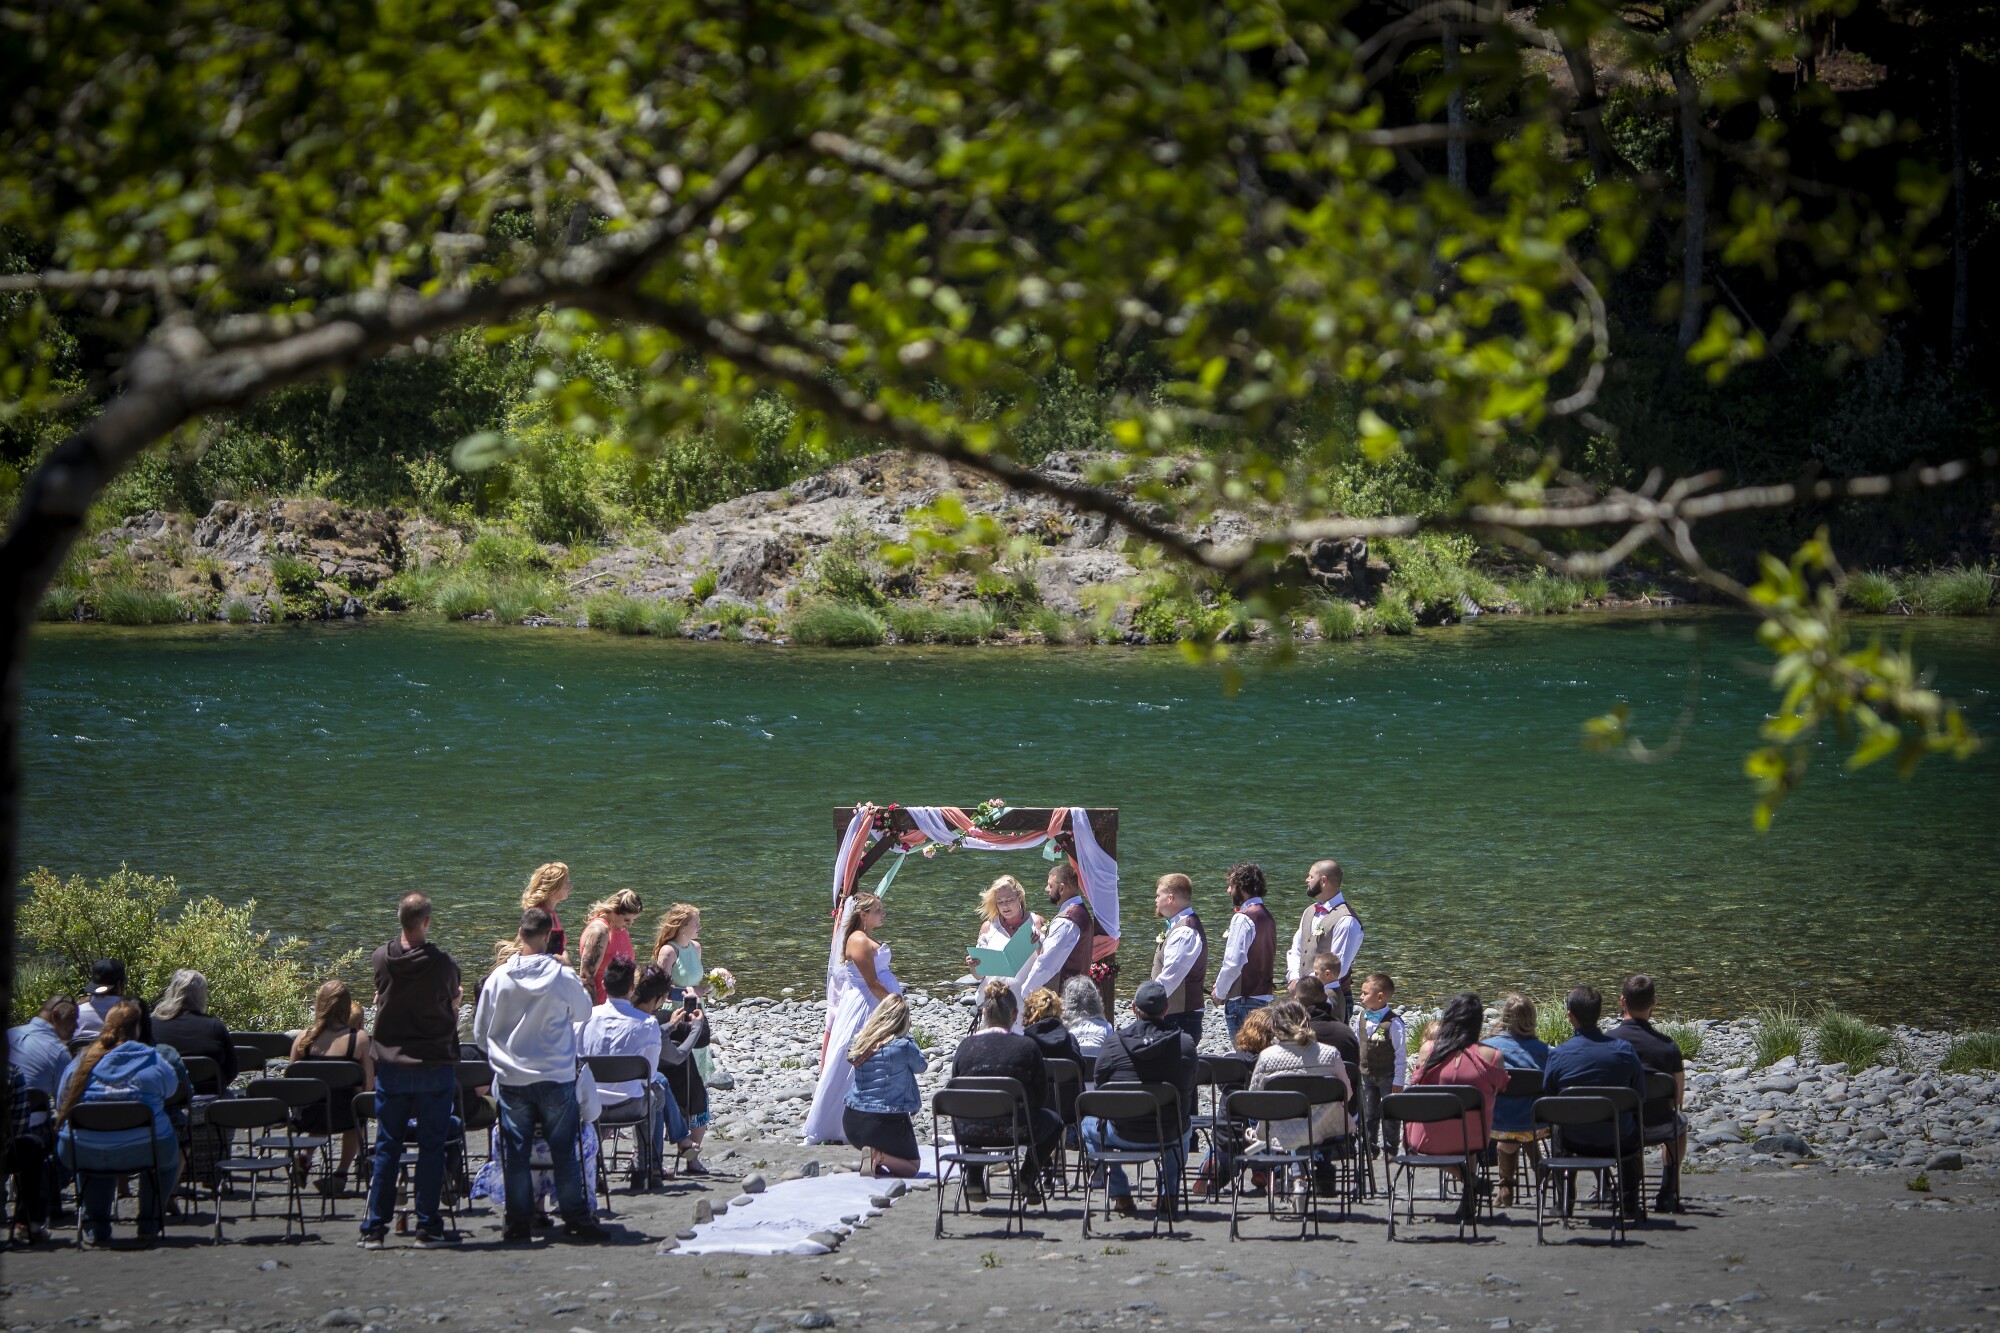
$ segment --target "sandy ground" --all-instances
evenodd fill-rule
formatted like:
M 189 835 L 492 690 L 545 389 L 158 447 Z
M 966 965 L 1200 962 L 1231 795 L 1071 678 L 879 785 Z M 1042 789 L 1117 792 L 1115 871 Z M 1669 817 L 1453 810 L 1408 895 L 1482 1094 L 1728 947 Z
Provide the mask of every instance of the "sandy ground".
M 545 1240 L 529 1248 L 500 1246 L 497 1219 L 483 1205 L 460 1215 L 467 1242 L 452 1251 L 417 1252 L 400 1236 L 381 1254 L 355 1248 L 358 1200 L 347 1199 L 307 1244 L 239 1243 L 210 1249 L 205 1225 L 177 1225 L 159 1248 L 77 1252 L 68 1243 L 5 1255 L 4 1320 L 11 1333 L 53 1328 L 235 1330 L 356 1328 L 359 1333 L 400 1333 L 433 1325 L 591 1333 L 624 1325 L 750 1333 L 796 1327 L 900 1329 L 1244 1327 L 1381 1329 L 2000 1328 L 2000 1178 L 1985 1172 L 1933 1173 L 1931 1193 L 1912 1192 L 1903 1174 L 1765 1167 L 1691 1175 L 1688 1215 L 1654 1221 L 1617 1249 L 1593 1228 L 1538 1249 L 1529 1212 L 1515 1211 L 1475 1243 L 1459 1243 L 1451 1226 L 1423 1221 L 1388 1244 L 1379 1203 L 1306 1243 L 1259 1220 L 1254 1239 L 1229 1243 L 1225 1215 L 1205 1207 L 1175 1240 L 1132 1235 L 1081 1240 L 1079 1204 L 1060 1201 L 1022 1237 L 1002 1238 L 999 1215 L 952 1219 L 950 1238 L 933 1240 L 933 1195 L 911 1193 L 829 1255 L 813 1258 L 688 1257 L 661 1252 L 659 1241 L 688 1226 L 696 1198 L 735 1195 L 733 1175 L 759 1167 L 775 1181 L 813 1158 L 831 1169 L 848 1165 L 845 1151 L 744 1143 L 716 1179 L 678 1182 L 650 1196 L 614 1195 L 616 1243 L 592 1248 Z M 230 1235 L 248 1240 L 261 1228 L 232 1222 Z

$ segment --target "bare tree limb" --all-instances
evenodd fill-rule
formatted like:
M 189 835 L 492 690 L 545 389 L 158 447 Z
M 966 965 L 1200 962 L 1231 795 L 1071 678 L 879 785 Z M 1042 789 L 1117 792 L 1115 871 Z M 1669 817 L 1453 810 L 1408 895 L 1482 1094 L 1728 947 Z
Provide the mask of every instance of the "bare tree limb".
M 223 271 L 219 266 L 204 264 L 161 269 L 50 270 L 0 275 L 0 294 L 36 291 L 67 292 L 124 292 L 147 293 L 190 290 L 222 277 Z
M 937 179 L 932 172 L 917 165 L 904 162 L 878 150 L 831 131 L 816 131 L 808 136 L 807 143 L 814 150 L 836 159 L 857 170 L 882 176 L 914 189 L 926 189 L 936 185 Z

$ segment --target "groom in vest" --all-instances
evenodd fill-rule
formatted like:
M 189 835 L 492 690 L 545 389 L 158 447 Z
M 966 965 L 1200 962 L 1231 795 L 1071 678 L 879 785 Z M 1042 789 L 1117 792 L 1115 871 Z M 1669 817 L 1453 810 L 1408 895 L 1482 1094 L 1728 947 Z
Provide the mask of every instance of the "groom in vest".
M 1275 924 L 1262 899 L 1266 883 L 1264 872 L 1254 862 L 1234 865 L 1227 875 L 1227 886 L 1235 911 L 1227 930 L 1223 960 L 1211 995 L 1216 1003 L 1223 1005 L 1231 1047 L 1248 1013 L 1271 1004 L 1277 940 Z
M 1080 881 L 1074 868 L 1065 860 L 1051 867 L 1045 887 L 1049 899 L 1055 909 L 1048 922 L 1042 945 L 1029 959 L 1014 982 L 1017 995 L 1023 999 L 1051 983 L 1059 993 L 1072 976 L 1087 975 L 1093 959 L 1097 931 L 1094 917 L 1083 897 Z
M 1156 915 L 1168 923 L 1156 947 L 1150 978 L 1159 982 L 1167 994 L 1167 1006 L 1159 1023 L 1177 1028 L 1199 1042 L 1202 1035 L 1204 998 L 1207 978 L 1207 943 L 1204 927 L 1190 904 L 1193 889 L 1189 876 L 1172 872 L 1157 880 L 1155 899 Z
M 1312 900 L 1303 913 L 1287 954 L 1286 979 L 1288 985 L 1312 974 L 1313 960 L 1322 953 L 1338 957 L 1340 972 L 1336 988 L 1328 987 L 1327 1000 L 1335 1018 L 1344 1024 L 1352 1020 L 1351 970 L 1362 942 L 1362 925 L 1341 891 L 1342 869 L 1337 859 L 1316 860 L 1307 873 L 1306 890 Z

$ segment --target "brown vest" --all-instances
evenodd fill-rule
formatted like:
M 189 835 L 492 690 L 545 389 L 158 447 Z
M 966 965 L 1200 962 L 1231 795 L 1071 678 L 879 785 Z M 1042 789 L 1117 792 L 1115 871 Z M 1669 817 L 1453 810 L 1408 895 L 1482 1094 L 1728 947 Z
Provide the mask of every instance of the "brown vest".
M 1343 914 L 1355 920 L 1358 928 L 1361 923 L 1350 905 L 1344 899 L 1325 914 L 1317 914 L 1317 905 L 1307 906 L 1301 922 L 1309 941 L 1303 972 L 1309 975 L 1313 956 L 1320 952 L 1331 952 L 1322 947 L 1321 941 L 1330 935 Z M 1348 989 L 1350 977 L 1344 972 L 1338 983 L 1339 989 Z
M 1205 1003 L 1208 965 L 1208 954 L 1205 930 L 1198 915 L 1190 912 L 1189 921 L 1198 941 L 1198 949 L 1195 961 L 1179 989 L 1169 994 L 1167 1013 L 1199 1012 Z M 1156 948 L 1150 975 L 1155 979 L 1161 976 L 1165 965 L 1164 936 Z
M 1066 983 L 1072 976 L 1087 975 L 1094 958 L 1095 939 L 1097 932 L 1094 918 L 1085 903 L 1080 898 L 1056 915 L 1072 922 L 1077 929 L 1077 939 L 1068 956 L 1060 966 L 1057 975 L 1059 982 Z
M 1246 917 L 1253 923 L 1254 931 L 1244 966 L 1232 988 L 1231 996 L 1224 998 L 1267 996 L 1273 994 L 1273 976 L 1277 947 L 1277 938 L 1274 921 L 1262 901 L 1237 909 L 1237 913 Z

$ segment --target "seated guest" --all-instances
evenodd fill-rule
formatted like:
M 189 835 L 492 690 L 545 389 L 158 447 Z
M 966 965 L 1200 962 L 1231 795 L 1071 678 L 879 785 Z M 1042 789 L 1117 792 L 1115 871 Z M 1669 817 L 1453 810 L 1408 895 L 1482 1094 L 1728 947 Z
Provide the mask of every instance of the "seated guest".
M 981 987 L 976 1030 L 960 1042 L 952 1062 L 952 1076 L 1006 1076 L 1020 1081 L 1027 1098 L 1027 1122 L 1024 1132 L 1029 1148 L 1026 1167 L 1019 1186 L 1027 1202 L 1041 1202 L 1040 1178 L 1055 1150 L 1063 1128 L 1061 1119 L 1048 1105 L 1047 1075 L 1040 1047 L 1031 1039 L 1012 1031 L 1019 1011 L 1010 981 L 993 977 Z M 954 1119 L 955 1142 L 966 1147 L 1006 1146 L 1012 1144 L 1006 1119 Z M 986 1200 L 984 1167 L 966 1167 L 965 1196 L 975 1204 Z
M 1195 1107 L 1197 1067 L 1196 1041 L 1180 1025 L 1167 1023 L 1171 993 L 1155 978 L 1139 985 L 1132 1004 L 1133 1020 L 1108 1038 L 1098 1054 L 1096 1076 L 1099 1088 L 1120 1082 L 1168 1085 L 1178 1093 L 1175 1108 L 1162 1114 L 1161 1132 L 1166 1135 L 1165 1167 L 1160 1177 L 1165 1202 L 1170 1208 L 1177 1198 L 1178 1184 L 1185 1159 L 1190 1117 Z M 1082 1123 L 1084 1142 L 1094 1150 L 1146 1150 L 1160 1145 L 1150 1116 L 1109 1121 L 1093 1116 Z M 1114 1211 L 1129 1217 L 1137 1214 L 1130 1187 L 1122 1167 L 1110 1166 L 1108 1190 Z
M 220 1069 L 221 1088 L 201 1088 L 197 1092 L 220 1092 L 235 1080 L 239 1072 L 235 1049 L 226 1024 L 208 1014 L 209 985 L 201 971 L 181 969 L 174 973 L 151 1014 L 155 1046 L 172 1047 L 184 1057 L 197 1056 L 214 1060 Z
M 1231 1062 L 1241 1066 L 1245 1090 L 1260 1055 L 1274 1044 L 1275 1038 L 1267 1006 L 1249 1011 L 1235 1037 L 1233 1050 L 1209 1058 L 1214 1065 Z M 1241 1142 L 1232 1142 L 1229 1136 L 1218 1132 L 1211 1140 L 1213 1150 L 1198 1174 L 1194 1192 L 1212 1199 L 1230 1180 L 1235 1152 L 1243 1146 Z M 1261 1188 L 1264 1178 L 1260 1172 L 1255 1178 Z
M 911 1021 L 908 1005 L 901 993 L 891 993 L 878 1004 L 844 1055 L 855 1068 L 853 1082 L 845 1098 L 842 1123 L 845 1141 L 868 1152 L 867 1176 L 911 1177 L 921 1165 L 912 1117 L 923 1108 L 916 1077 L 926 1068 L 926 1057 L 910 1036 Z
M 1502 1208 L 1512 1206 L 1520 1156 L 1525 1148 L 1532 1167 L 1539 1163 L 1539 1147 L 1532 1116 L 1533 1098 L 1501 1095 L 1494 1102 L 1493 1129 L 1500 1176 L 1496 1204 Z M 1499 1053 L 1508 1070 L 1543 1070 L 1552 1049 L 1536 1036 L 1537 1010 L 1532 1000 L 1518 993 L 1509 994 L 1503 1002 L 1497 1031 L 1480 1043 Z
M 635 1099 L 643 1103 L 644 1119 L 638 1130 L 631 1181 L 636 1188 L 653 1188 L 663 1182 L 663 1158 L 668 1106 L 674 1102 L 665 1079 L 658 1074 L 663 1031 L 653 1017 L 634 1002 L 637 969 L 633 957 L 616 956 L 606 962 L 598 979 L 607 998 L 593 1008 L 578 1033 L 580 1056 L 635 1056 L 643 1058 L 653 1073 L 645 1079 L 597 1083 L 598 1098 L 602 1107 L 616 1107 Z M 669 984 L 665 971 L 650 963 L 649 969 L 658 973 L 655 999 L 664 998 Z M 685 1140 L 685 1129 L 673 1136 L 677 1143 Z
M 1484 1151 L 1490 1136 L 1496 1095 L 1505 1087 L 1508 1077 L 1502 1057 L 1495 1051 L 1478 1043 L 1484 1010 L 1477 994 L 1466 992 L 1452 997 L 1444 1006 L 1418 1056 L 1418 1067 L 1411 1077 L 1410 1089 L 1444 1085 L 1470 1086 L 1478 1089 L 1483 1103 L 1480 1115 L 1451 1121 L 1405 1125 L 1404 1134 L 1412 1153 L 1448 1155 Z M 1469 1220 L 1476 1210 L 1475 1181 L 1468 1179 L 1458 1212 L 1459 1220 Z
M 1681 1110 L 1685 1091 L 1685 1059 L 1677 1043 L 1654 1027 L 1651 1018 L 1657 1001 L 1653 978 L 1637 973 L 1624 981 L 1621 998 L 1623 1021 L 1607 1030 L 1606 1036 L 1630 1044 L 1646 1072 L 1670 1075 L 1674 1084 L 1671 1097 L 1645 1102 L 1642 1107 L 1642 1143 L 1663 1147 L 1662 1179 L 1655 1206 L 1659 1212 L 1682 1213 L 1678 1192 L 1678 1168 L 1686 1153 L 1686 1124 Z
M 1335 1050 L 1343 1062 L 1359 1066 L 1360 1048 L 1358 1039 L 1351 1025 L 1339 1019 L 1329 1001 L 1324 984 L 1316 976 L 1307 976 L 1295 981 L 1288 989 L 1290 997 L 1305 1008 L 1314 1033 L 1319 1043 Z
M 1064 1002 L 1052 988 L 1044 987 L 1028 995 L 1024 1008 L 1023 1033 L 1040 1046 L 1044 1059 L 1065 1059 L 1075 1064 L 1080 1075 L 1084 1067 L 1082 1051 L 1063 1021 Z M 1068 1125 L 1074 1118 L 1074 1100 L 1081 1083 L 1051 1087 L 1051 1105 Z
M 75 1038 L 95 1038 L 111 1009 L 125 1000 L 126 968 L 121 959 L 99 959 L 92 965 L 90 990 L 79 1007 Z M 140 1029 L 137 1038 L 152 1046 L 150 1021 L 142 1006 Z
M 1305 1006 L 1288 997 L 1260 1011 L 1266 1015 L 1273 1042 L 1257 1055 L 1249 1086 L 1251 1091 L 1264 1091 L 1276 1075 L 1299 1073 L 1323 1075 L 1337 1079 L 1342 1091 L 1339 1100 L 1319 1105 L 1313 1114 L 1309 1132 L 1306 1120 L 1276 1122 L 1263 1127 L 1263 1142 L 1280 1151 L 1344 1136 L 1349 1128 L 1347 1105 L 1351 1091 L 1338 1050 L 1320 1041 Z
M 1544 1095 L 1556 1096 L 1571 1088 L 1592 1087 L 1630 1088 L 1643 1099 L 1645 1094 L 1645 1070 L 1631 1044 L 1601 1032 L 1602 997 L 1595 988 L 1582 984 L 1569 992 L 1565 1008 L 1574 1034 L 1551 1053 L 1544 1071 Z M 1624 1211 L 1629 1221 L 1642 1218 L 1640 1193 L 1643 1150 L 1636 1116 L 1620 1112 L 1619 1136 L 1623 1147 Z M 1567 1146 L 1592 1154 L 1608 1154 L 1615 1149 L 1610 1126 L 1588 1126 L 1563 1129 L 1561 1137 Z
M 1062 1021 L 1075 1041 L 1080 1054 L 1087 1058 L 1094 1059 L 1103 1043 L 1114 1031 L 1106 1019 L 1098 986 L 1086 975 L 1072 976 L 1064 985 L 1062 993 Z
M 180 1171 L 179 1140 L 165 1113 L 165 1103 L 176 1094 L 180 1082 L 170 1062 L 138 1038 L 142 1014 L 139 1005 L 126 1000 L 104 1013 L 97 1037 L 70 1064 L 61 1078 L 61 1096 L 57 1105 L 58 1161 L 69 1170 L 140 1172 L 158 1167 L 158 1194 L 150 1177 L 142 1177 L 139 1235 L 156 1237 L 163 1230 L 165 1199 L 172 1196 Z M 119 1131 L 78 1131 L 69 1121 L 79 1103 L 142 1102 L 151 1112 L 151 1126 Z M 79 1191 L 89 1241 L 100 1246 L 110 1240 L 113 1176 L 96 1174 L 83 1183 Z
M 315 998 L 312 1022 L 293 1041 L 289 1060 L 330 1060 L 357 1063 L 363 1076 L 359 1091 L 375 1091 L 375 1067 L 373 1045 L 362 1025 L 365 1017 L 347 985 L 336 978 L 323 983 Z M 340 1134 L 341 1143 L 337 1170 L 319 1183 L 322 1192 L 335 1193 L 361 1151 L 361 1137 L 349 1094 L 335 1094 L 330 1110 L 311 1106 L 301 1117 L 301 1127 L 311 1134 Z
M 19 1066 L 9 1068 L 7 1111 L 12 1127 L 1 1156 L 12 1189 L 13 1210 L 9 1219 L 8 1243 L 34 1245 L 48 1241 L 51 1197 L 57 1179 L 50 1165 L 53 1142 L 52 1116 L 47 1112 L 29 1108 L 31 1089 Z
M 52 1105 L 57 1099 L 59 1078 L 70 1059 L 67 1044 L 76 1034 L 79 1007 L 67 995 L 55 995 L 45 1002 L 36 1017 L 8 1031 L 7 1037 L 10 1069 L 21 1073 L 28 1088 L 41 1091 L 48 1096 Z
M 678 988 L 673 985 L 670 971 L 656 963 L 649 966 L 635 986 L 635 992 L 646 997 L 641 1006 L 650 1012 L 663 1030 L 659 1067 L 676 1107 L 666 1115 L 670 1124 L 678 1114 L 683 1134 L 674 1141 L 684 1156 L 681 1170 L 688 1175 L 710 1174 L 698 1154 L 710 1116 L 708 1089 L 696 1053 L 711 1043 L 710 1025 L 695 996 L 686 996 L 680 1006 L 657 1008 Z M 667 989 L 655 995 L 656 973 L 667 981 Z M 686 1000 L 696 1001 L 690 1008 Z

